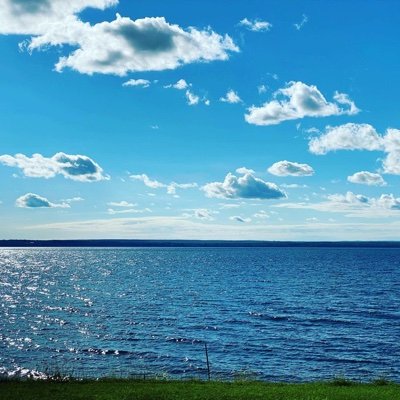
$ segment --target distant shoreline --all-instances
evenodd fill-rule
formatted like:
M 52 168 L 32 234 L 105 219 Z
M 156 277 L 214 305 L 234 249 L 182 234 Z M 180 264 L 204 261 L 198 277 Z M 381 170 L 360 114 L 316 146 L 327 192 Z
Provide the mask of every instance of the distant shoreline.
M 400 248 L 400 241 L 297 241 L 252 241 L 246 240 L 242 241 L 236 240 L 151 240 L 129 239 L 85 239 L 81 240 L 0 240 L 0 247 L 35 247 L 39 248 L 46 247 L 112 247 L 118 248 L 127 247 L 162 247 L 166 248 L 211 247 L 247 247 L 251 248 L 262 247 L 302 247 L 343 248 Z

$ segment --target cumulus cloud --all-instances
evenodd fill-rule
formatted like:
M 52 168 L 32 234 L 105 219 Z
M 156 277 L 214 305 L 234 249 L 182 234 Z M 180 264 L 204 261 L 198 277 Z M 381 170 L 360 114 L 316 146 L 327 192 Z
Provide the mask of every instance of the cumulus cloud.
M 145 174 L 139 174 L 137 175 L 130 175 L 130 178 L 134 180 L 138 180 L 143 182 L 146 186 L 151 188 L 154 189 L 165 188 L 167 189 L 167 193 L 171 195 L 176 195 L 176 189 L 188 189 L 198 187 L 197 183 L 180 183 L 172 182 L 168 184 L 163 183 L 156 180 L 151 179 Z
M 281 161 L 275 163 L 268 168 L 268 172 L 274 175 L 279 176 L 310 176 L 314 174 L 314 170 L 310 165 L 306 164 L 302 164 L 285 160 Z
M 151 82 L 149 80 L 143 79 L 130 79 L 122 84 L 122 86 L 127 87 L 131 86 L 132 87 L 139 86 L 145 88 L 149 87 Z
M 372 186 L 385 186 L 386 184 L 385 180 L 383 178 L 380 174 L 376 173 L 372 173 L 367 171 L 361 171 L 349 176 L 348 176 L 347 180 L 352 183 L 362 184 Z
M 199 29 L 192 27 L 185 29 L 175 24 L 168 23 L 164 17 L 148 17 L 135 20 L 117 15 L 113 21 L 104 21 L 92 25 L 79 19 L 79 13 L 89 7 L 103 9 L 117 4 L 118 0 L 0 0 L 0 34 L 10 34 L 33 35 L 29 40 L 25 40 L 20 47 L 29 51 L 55 46 L 71 45 L 76 49 L 59 58 L 54 68 L 60 72 L 67 68 L 89 75 L 94 73 L 111 74 L 123 76 L 129 72 L 146 71 L 158 71 L 177 68 L 188 63 L 201 62 L 210 62 L 216 60 L 227 60 L 231 52 L 238 52 L 239 48 L 234 43 L 230 36 L 217 34 L 211 28 Z
M 223 182 L 213 182 L 207 184 L 201 188 L 205 193 L 207 197 L 214 198 L 237 199 L 243 198 L 248 199 L 275 199 L 286 198 L 286 193 L 279 188 L 276 184 L 264 181 L 261 179 L 255 177 L 252 173 L 246 172 L 243 176 L 238 177 L 230 173 L 227 174 Z
M 322 117 L 345 114 L 350 115 L 357 114 L 359 110 L 346 94 L 336 92 L 334 96 L 335 102 L 328 102 L 316 86 L 312 85 L 308 85 L 302 82 L 296 82 L 292 81 L 285 87 L 274 93 L 274 99 L 265 103 L 259 107 L 253 106 L 248 109 L 248 114 L 245 114 L 245 118 L 248 123 L 261 126 L 274 125 L 278 124 L 284 121 L 299 119 L 306 117 Z
M 309 148 L 310 152 L 320 155 L 326 154 L 331 151 L 342 150 L 358 150 L 381 151 L 387 154 L 382 164 L 384 173 L 389 174 L 400 175 L 400 130 L 391 128 L 387 129 L 384 135 L 379 134 L 374 127 L 368 124 L 359 124 L 349 123 L 340 126 L 332 127 L 328 126 L 323 134 L 317 137 L 312 138 L 309 143 Z
M 77 15 L 86 8 L 94 8 L 102 10 L 111 6 L 118 4 L 118 0 L 15 0 L 0 0 L 0 34 L 16 34 L 41 36 L 51 32 L 55 33 L 55 28 L 61 26 L 66 27 L 78 22 Z M 59 35 L 68 35 L 68 32 L 59 32 Z
M 200 97 L 196 95 L 192 92 L 189 90 L 188 89 L 185 93 L 188 105 L 197 105 L 199 103 L 200 99 Z
M 368 124 L 362 124 L 348 123 L 346 124 L 334 127 L 328 126 L 325 133 L 318 137 L 312 138 L 309 143 L 309 149 L 311 153 L 322 155 L 331 151 L 342 150 L 368 150 L 370 151 L 383 149 L 383 144 L 382 139 L 375 129 L 375 128 Z
M 163 17 L 151 18 L 143 18 L 135 20 L 117 15 L 115 20 L 92 24 L 79 20 L 79 13 L 88 8 L 104 9 L 117 4 L 119 0 L 0 0 L 0 34 L 32 35 L 30 39 L 24 41 L 20 47 L 31 51 L 48 47 L 70 45 L 76 49 L 60 58 L 55 67 L 58 72 L 68 68 L 86 74 L 100 73 L 104 74 L 125 75 L 129 72 L 142 71 L 157 71 L 176 68 L 185 64 L 196 62 L 208 62 L 216 60 L 227 60 L 231 52 L 238 52 L 239 49 L 228 35 L 221 35 L 215 32 L 211 28 L 199 29 L 192 27 L 185 29 L 175 24 L 170 24 Z
M 190 85 L 184 79 L 180 79 L 174 84 L 170 84 L 163 87 L 168 88 L 173 88 L 179 90 L 183 90 L 187 89 Z
M 20 208 L 69 208 L 70 206 L 67 202 L 60 203 L 52 203 L 46 198 L 33 193 L 28 193 L 16 199 L 16 206 Z
M 239 174 L 254 174 L 255 172 L 254 170 L 246 168 L 247 167 L 239 167 L 241 168 L 237 168 L 236 171 Z
M 230 219 L 230 220 L 242 223 L 251 222 L 251 219 L 249 218 L 244 218 L 240 216 L 232 216 L 228 218 Z
M 383 194 L 379 197 L 375 198 L 366 196 L 349 191 L 344 194 L 333 194 L 326 196 L 324 201 L 317 203 L 285 203 L 274 206 L 276 207 L 294 209 L 310 209 L 325 212 L 344 213 L 349 217 L 365 217 L 372 218 L 379 217 L 398 216 L 400 208 L 400 198 L 396 198 L 393 194 Z
M 260 19 L 251 20 L 247 18 L 245 18 L 240 21 L 238 25 L 242 26 L 251 31 L 256 32 L 263 32 L 268 31 L 272 28 L 272 24 L 266 21 L 258 20 Z
M 225 97 L 221 97 L 220 100 L 221 102 L 225 102 L 233 104 L 238 103 L 239 103 L 242 101 L 238 94 L 234 90 L 230 90 L 226 93 Z
M 71 180 L 83 182 L 90 182 L 104 180 L 108 180 L 109 176 L 104 174 L 102 168 L 92 159 L 84 155 L 71 155 L 60 152 L 49 158 L 45 157 L 40 154 L 33 154 L 31 158 L 23 154 L 16 154 L 15 156 L 5 155 L 0 155 L 0 163 L 7 166 L 21 169 L 23 174 L 28 177 L 41 178 L 52 178 L 57 175 L 61 175 Z

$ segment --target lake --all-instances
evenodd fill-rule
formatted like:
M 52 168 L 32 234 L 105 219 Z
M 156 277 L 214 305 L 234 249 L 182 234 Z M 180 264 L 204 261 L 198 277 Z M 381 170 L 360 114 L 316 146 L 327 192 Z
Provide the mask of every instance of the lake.
M 52 248 L 0 249 L 0 374 L 24 373 L 29 370 L 41 371 L 50 370 L 81 376 L 101 377 L 106 375 L 127 376 L 133 374 L 166 376 L 172 378 L 190 377 L 207 378 L 204 343 L 208 345 L 212 377 L 223 379 L 246 377 L 277 381 L 296 381 L 329 379 L 339 375 L 367 381 L 380 376 L 400 381 L 400 249 L 358 248 L 235 248 Z

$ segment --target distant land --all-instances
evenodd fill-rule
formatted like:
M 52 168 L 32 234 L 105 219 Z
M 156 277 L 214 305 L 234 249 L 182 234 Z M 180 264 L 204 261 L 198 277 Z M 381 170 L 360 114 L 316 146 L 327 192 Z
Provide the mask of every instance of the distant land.
M 243 241 L 207 240 L 151 240 L 129 239 L 100 239 L 88 240 L 0 240 L 0 247 L 337 247 L 344 248 L 349 247 L 372 248 L 400 248 L 400 241 L 317 241 L 313 242 L 309 241 L 251 241 L 247 240 Z

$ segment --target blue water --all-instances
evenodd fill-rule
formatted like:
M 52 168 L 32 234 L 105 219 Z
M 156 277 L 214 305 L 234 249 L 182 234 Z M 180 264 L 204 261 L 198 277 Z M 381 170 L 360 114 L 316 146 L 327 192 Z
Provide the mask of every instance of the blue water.
M 259 379 L 292 381 L 327 379 L 340 375 L 355 379 L 368 380 L 381 376 L 400 381 L 400 249 L 337 248 L 172 248 L 88 249 L 0 249 L 0 373 L 7 374 L 20 369 L 33 370 L 57 369 L 79 376 L 129 375 L 138 373 L 164 375 L 171 377 L 206 377 L 204 343 L 208 344 L 212 376 L 216 378 L 231 378 L 250 375 Z

